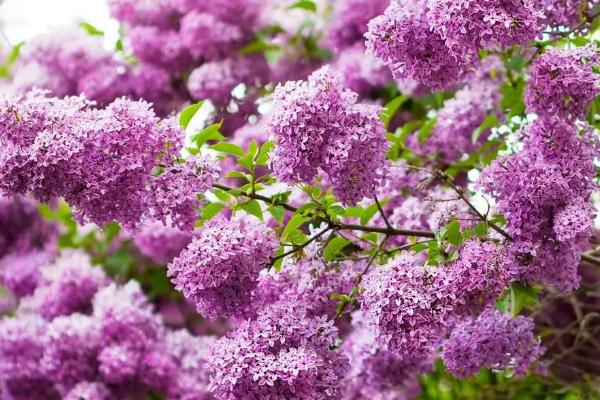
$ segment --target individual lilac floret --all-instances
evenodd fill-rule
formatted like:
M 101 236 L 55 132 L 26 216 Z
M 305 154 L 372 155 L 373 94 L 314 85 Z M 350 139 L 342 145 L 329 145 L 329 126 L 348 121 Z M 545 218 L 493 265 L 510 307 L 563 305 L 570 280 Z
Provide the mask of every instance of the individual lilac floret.
M 179 230 L 170 226 L 167 226 L 160 222 L 145 223 L 140 230 L 134 234 L 134 243 L 143 255 L 148 256 L 155 264 L 163 265 L 170 262 L 189 244 L 192 239 L 191 233 Z
M 449 42 L 449 46 L 454 49 L 470 47 L 476 50 L 490 48 L 502 50 L 513 45 L 526 44 L 533 40 L 543 29 L 543 14 L 539 8 L 537 0 L 467 0 L 458 2 L 453 0 L 427 0 L 427 18 L 432 27 L 445 39 Z
M 594 66 L 598 66 L 599 61 L 597 49 L 593 46 L 568 49 L 550 49 L 534 61 L 530 71 L 530 79 L 526 88 L 524 101 L 529 112 L 534 112 L 543 117 L 550 117 L 557 116 L 567 120 L 584 119 L 589 105 L 600 92 L 600 76 L 594 70 Z
M 386 154 L 389 148 L 389 143 L 386 137 L 386 130 L 380 119 L 380 106 L 357 104 L 346 115 L 346 126 L 342 134 L 331 138 L 322 167 L 327 181 L 332 187 L 335 195 L 344 205 L 353 205 L 365 198 L 372 198 L 376 190 L 383 182 L 387 167 Z
M 225 399 L 278 399 L 291 398 L 303 400 L 324 399 L 340 399 L 342 387 L 342 380 L 348 369 L 348 360 L 332 348 L 336 341 L 337 329 L 325 318 L 312 318 L 306 315 L 304 308 L 296 302 L 283 301 L 269 306 L 261 311 L 255 320 L 242 323 L 237 330 L 222 338 L 213 345 L 208 367 L 210 374 L 210 390 L 215 397 Z
M 499 295 L 507 288 L 510 282 L 515 276 L 516 271 L 511 271 L 510 266 L 506 265 L 502 251 L 492 242 L 484 242 L 477 240 L 468 240 L 459 251 L 460 258 L 449 266 L 449 279 L 456 288 L 458 293 L 458 303 L 454 311 L 469 314 L 480 312 L 489 305 L 494 303 Z
M 379 399 L 383 400 L 404 399 L 414 399 L 419 392 L 414 390 L 416 382 L 418 387 L 417 376 L 428 372 L 432 366 L 432 357 L 428 355 L 421 357 L 415 357 L 410 354 L 401 354 L 383 349 L 377 343 L 373 332 L 365 323 L 364 318 L 359 311 L 352 314 L 353 331 L 344 340 L 341 350 L 349 358 L 351 369 L 344 381 L 346 389 L 343 400 L 358 400 Z
M 517 376 L 523 376 L 534 362 L 543 354 L 544 350 L 540 345 L 539 340 L 535 339 L 533 331 L 534 323 L 530 318 L 521 316 L 513 318 L 510 314 L 488 309 L 475 320 L 467 320 L 454 328 L 449 338 L 443 345 L 443 359 L 447 369 L 454 375 L 460 378 L 464 378 L 476 374 L 481 368 L 506 369 L 511 368 Z
M 219 176 L 219 167 L 215 159 L 207 156 L 194 156 L 189 158 L 182 164 L 176 163 L 168 168 L 160 175 L 153 179 L 149 202 L 151 215 L 155 219 L 184 231 L 190 231 L 194 229 L 194 225 L 198 218 L 198 211 L 204 202 L 197 197 L 211 189 L 214 181 Z
M 68 392 L 64 398 L 64 400 L 113 400 L 114 398 L 111 393 L 109 388 L 105 384 L 101 382 L 81 382 Z
M 195 305 L 197 310 L 206 317 L 214 319 L 223 316 L 245 316 L 246 308 L 252 300 L 252 293 L 256 286 L 260 270 L 268 266 L 279 245 L 274 232 L 263 223 L 249 217 L 229 220 L 222 218 L 215 219 L 206 224 L 198 236 L 188 246 L 168 267 L 168 273 L 177 290 L 183 293 L 186 299 Z
M 367 31 L 367 25 L 370 20 L 383 13 L 391 0 L 337 0 L 333 2 L 333 9 L 331 17 L 331 21 L 328 26 L 327 36 L 328 40 L 334 48 L 341 49 L 352 46 L 358 42 L 362 41 L 364 33 Z
M 436 90 L 448 88 L 460 81 L 476 61 L 476 52 L 467 47 L 461 48 L 452 48 L 448 47 L 444 38 L 431 27 L 425 17 L 425 5 L 421 2 L 415 2 L 408 0 L 393 0 L 383 15 L 378 16 L 369 22 L 369 29 L 366 35 L 366 43 L 368 51 L 388 65 L 396 79 L 410 79 Z
M 364 289 L 360 296 L 361 305 L 370 324 L 370 329 L 374 330 L 377 342 L 384 349 L 402 354 L 424 354 L 428 352 L 432 343 L 439 337 L 447 321 L 448 314 L 452 311 L 460 289 L 448 284 L 448 279 L 444 270 L 432 267 L 424 267 L 418 264 L 414 254 L 403 252 L 387 265 L 372 269 L 365 277 L 362 285 Z
M 53 264 L 42 269 L 43 285 L 37 289 L 33 295 L 40 315 L 49 320 L 59 316 L 68 315 L 76 312 L 85 313 L 91 313 L 91 305 L 93 297 L 100 288 L 108 284 L 108 280 L 102 269 L 91 265 L 90 257 L 86 253 L 74 252 L 68 252 L 57 259 Z
M 192 97 L 198 100 L 210 100 L 221 106 L 225 106 L 231 98 L 233 89 L 242 83 L 248 87 L 259 87 L 268 82 L 269 71 L 269 67 L 263 55 L 234 58 L 228 58 L 224 60 L 209 62 L 204 64 L 192 71 L 188 79 L 187 87 Z
M 68 391 L 79 382 L 94 379 L 96 375 L 97 364 L 96 360 L 99 347 L 99 334 L 95 321 L 91 317 L 79 314 L 73 314 L 69 316 L 58 317 L 49 324 L 43 340 L 44 353 L 41 362 L 41 367 L 47 377 L 55 383 L 61 390 Z

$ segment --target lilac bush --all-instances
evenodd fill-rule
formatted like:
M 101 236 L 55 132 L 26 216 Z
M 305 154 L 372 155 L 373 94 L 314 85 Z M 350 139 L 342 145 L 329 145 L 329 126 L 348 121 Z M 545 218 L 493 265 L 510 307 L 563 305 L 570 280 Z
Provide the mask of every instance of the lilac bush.
M 360 400 L 516 398 L 597 398 L 599 247 L 596 221 L 600 117 L 597 1 L 564 0 L 284 0 L 109 0 L 106 5 L 121 28 L 117 44 L 106 45 L 109 36 L 87 23 L 52 30 L 11 50 L 0 47 L 0 398 L 10 400 L 285 400 Z

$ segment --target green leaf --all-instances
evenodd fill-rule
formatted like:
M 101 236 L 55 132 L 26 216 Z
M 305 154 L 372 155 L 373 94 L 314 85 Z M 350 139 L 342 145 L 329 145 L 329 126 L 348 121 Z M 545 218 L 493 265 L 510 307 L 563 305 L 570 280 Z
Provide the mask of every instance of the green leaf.
M 284 259 L 282 258 L 278 258 L 273 264 L 273 267 L 278 273 L 281 269 L 281 267 Z M 285 249 L 284 246 L 280 246 L 276 253 L 275 252 L 275 257 L 278 257 L 284 254 L 285 253 Z
M 239 158 L 238 160 L 238 164 L 248 170 L 252 170 L 254 167 L 254 161 L 258 151 L 258 147 L 256 142 L 254 139 L 250 144 L 248 148 L 248 150 L 244 156 Z
M 510 289 L 511 303 L 511 311 L 513 315 L 519 315 L 523 308 L 529 307 L 538 303 L 538 295 L 535 289 L 529 286 L 519 282 L 513 282 Z
M 193 136 L 192 140 L 199 149 L 208 141 L 215 140 L 221 140 L 225 138 L 219 131 L 223 123 L 219 122 L 220 123 L 213 124 L 205 128 Z
M 299 214 L 295 214 L 290 220 L 283 231 L 281 235 L 282 242 L 283 241 L 285 241 L 290 233 L 308 221 L 310 219 Z
M 228 178 L 238 178 L 243 179 L 247 181 L 250 181 L 251 179 L 251 175 L 243 172 L 237 171 L 231 171 L 225 176 Z
M 288 9 L 304 9 L 312 12 L 316 12 L 317 10 L 317 6 L 314 1 L 308 0 L 301 0 L 288 7 Z
M 387 129 L 391 120 L 402 106 L 410 97 L 410 96 L 404 94 L 399 96 L 398 96 L 386 104 L 381 115 L 380 119 L 384 124 Z
M 414 252 L 417 253 L 418 253 L 427 249 L 429 248 L 428 243 L 418 243 L 413 245 L 412 245 L 409 250 Z
M 277 206 L 271 206 L 266 210 L 281 224 L 285 215 L 285 208 L 281 206 L 275 205 Z
M 365 208 L 360 218 L 360 221 L 361 225 L 366 225 L 373 217 L 378 211 L 378 206 L 377 208 L 376 202 Z
M 445 237 L 451 245 L 459 245 L 462 243 L 463 239 L 460 229 L 460 224 L 458 220 L 454 219 L 446 227 Z
M 244 155 L 244 150 L 239 146 L 235 144 L 227 142 L 221 142 L 213 145 L 208 148 L 224 153 L 231 154 L 235 156 L 240 157 Z
M 223 209 L 226 207 L 223 204 L 219 203 L 212 203 L 205 205 L 202 210 L 202 219 L 203 221 L 207 221 L 211 219 L 216 215 Z
M 494 114 L 488 114 L 487 116 L 473 133 L 471 139 L 473 144 L 477 143 L 478 140 L 482 133 L 489 129 L 494 127 L 498 125 L 499 123 L 498 119 L 497 118 Z
M 427 120 L 423 125 L 420 130 L 418 134 L 418 139 L 419 143 L 423 144 L 427 140 L 431 133 L 438 119 L 434 118 L 433 119 Z
M 488 229 L 488 225 L 487 222 L 482 222 L 475 227 L 475 234 L 476 234 L 478 238 L 480 238 L 484 237 L 487 233 Z
M 255 216 L 261 220 L 263 220 L 263 214 L 260 205 L 257 200 L 251 200 L 247 202 L 240 204 L 240 208 L 250 214 Z
M 239 52 L 242 55 L 247 55 L 257 53 L 262 53 L 281 50 L 283 48 L 279 45 L 268 43 L 262 40 L 257 40 L 252 42 L 245 46 L 240 49 Z
M 231 199 L 231 195 L 225 191 L 217 188 L 213 188 L 213 192 L 218 199 L 225 202 L 229 202 Z
M 340 251 L 350 243 L 350 241 L 341 237 L 337 236 L 330 240 L 327 244 L 324 249 L 324 253 L 323 254 L 326 260 L 330 261 L 333 260 Z
M 98 29 L 89 23 L 84 21 L 80 23 L 80 26 L 87 31 L 89 35 L 96 36 L 103 36 L 104 32 Z
M 287 237 L 287 241 L 293 244 L 297 245 L 301 245 L 305 243 L 308 239 L 307 235 L 303 232 L 298 229 L 295 229 L 290 232 Z
M 204 100 L 203 100 L 199 102 L 191 105 L 182 110 L 179 117 L 179 123 L 181 127 L 185 130 L 189 124 L 189 123 L 196 113 L 203 105 L 204 104 Z
M 268 162 L 270 152 L 275 146 L 273 142 L 269 140 L 264 144 L 261 147 L 256 158 L 256 163 L 260 165 L 266 166 Z

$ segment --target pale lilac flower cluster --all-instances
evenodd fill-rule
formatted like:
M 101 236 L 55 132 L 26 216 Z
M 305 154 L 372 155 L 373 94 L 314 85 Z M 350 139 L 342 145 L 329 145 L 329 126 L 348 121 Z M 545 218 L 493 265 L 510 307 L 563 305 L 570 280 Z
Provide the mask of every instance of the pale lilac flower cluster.
M 204 369 L 209 347 L 215 339 L 195 337 L 186 331 L 173 331 L 164 326 L 136 282 L 132 281 L 123 286 L 113 284 L 99 288 L 92 299 L 86 293 L 86 302 L 90 305 L 56 317 L 47 315 L 45 319 L 37 315 L 38 311 L 30 306 L 37 303 L 36 294 L 24 300 L 14 317 L 0 320 L 0 384 L 3 398 L 28 400 L 69 399 L 112 400 L 128 398 L 143 398 L 151 392 L 170 400 L 189 398 L 210 398 L 207 391 L 208 375 Z M 81 273 L 91 270 L 91 266 L 81 265 Z M 57 267 L 48 267 L 48 274 L 53 273 Z M 71 295 L 77 300 L 78 293 L 71 291 Z M 54 285 L 56 281 L 47 284 Z
M 321 170 L 336 195 L 344 204 L 354 204 L 366 197 L 372 197 L 375 190 L 381 183 L 386 167 L 385 154 L 389 145 L 385 136 L 385 129 L 379 118 L 380 107 L 356 103 L 356 94 L 342 88 L 340 75 L 325 67 L 312 74 L 307 81 L 289 82 L 276 88 L 274 95 L 274 108 L 270 117 L 269 126 L 274 136 L 276 147 L 271 156 L 271 166 L 276 176 L 283 182 L 302 182 L 311 183 Z
M 443 162 L 450 163 L 458 161 L 463 154 L 475 151 L 489 136 L 490 130 L 486 129 L 479 134 L 476 141 L 473 141 L 473 134 L 489 114 L 500 118 L 500 105 L 502 98 L 500 90 L 500 84 L 505 73 L 503 64 L 499 58 L 492 56 L 485 59 L 475 73 L 474 77 L 470 79 L 467 85 L 458 91 L 453 99 L 447 100 L 438 112 L 435 126 L 423 144 L 419 144 L 416 134 L 410 137 L 409 147 L 419 154 L 430 156 L 437 154 Z
M 375 89 L 383 86 L 392 81 L 392 78 L 389 69 L 378 60 L 369 54 L 365 54 L 365 49 L 364 44 L 360 43 L 346 48 L 339 53 L 335 63 L 335 69 L 341 73 L 344 84 L 344 86 L 362 96 L 366 96 Z
M 253 296 L 253 292 L 257 285 L 260 270 L 268 266 L 279 245 L 273 231 L 261 222 L 250 218 L 237 217 L 230 220 L 219 218 L 209 221 L 187 247 L 168 267 L 168 274 L 175 285 L 175 289 L 181 292 L 196 308 L 203 316 L 214 319 L 223 316 L 233 316 L 245 317 Z
M 333 8 L 330 22 L 327 29 L 327 38 L 329 43 L 338 50 L 350 47 L 363 40 L 363 36 L 367 31 L 368 27 L 367 25 L 370 20 L 383 13 L 390 2 L 389 0 L 335 0 L 333 3 Z
M 461 51 L 466 48 L 472 48 L 476 51 L 487 48 L 492 49 L 503 50 L 514 45 L 525 44 L 535 39 L 542 29 L 543 14 L 535 0 L 465 0 L 461 1 L 445 0 L 427 0 L 427 18 L 431 25 L 447 42 L 452 49 Z
M 544 13 L 545 17 L 544 23 L 548 25 L 551 28 L 557 30 L 562 27 L 566 27 L 572 29 L 582 23 L 588 11 L 592 10 L 598 3 L 598 0 L 537 0 Z
M 449 338 L 443 345 L 443 357 L 444 363 L 450 372 L 454 375 L 462 378 L 476 374 L 481 367 L 499 369 L 511 368 L 518 377 L 525 374 L 532 364 L 545 351 L 533 334 L 534 323 L 530 318 L 521 316 L 513 318 L 510 314 L 490 309 L 484 312 L 476 320 L 467 320 L 455 326 Z
M 296 262 L 287 262 L 280 272 L 261 275 L 258 286 L 258 292 L 255 306 L 262 307 L 266 305 L 280 301 L 296 301 L 302 305 L 310 316 L 333 316 L 336 311 L 337 303 L 329 297 L 336 293 L 349 293 L 353 286 L 356 274 L 361 266 L 364 267 L 363 263 L 358 262 L 354 263 L 329 264 L 319 258 L 310 257 Z
M 597 48 L 592 46 L 572 49 L 550 49 L 534 61 L 530 71 L 530 79 L 526 88 L 525 97 L 525 103 L 529 112 L 534 112 L 543 117 L 558 116 L 565 120 L 584 119 L 589 105 L 600 92 L 600 77 L 594 69 L 600 62 Z
M 513 0 L 499 1 L 483 1 L 467 0 L 458 2 L 447 0 L 414 1 L 410 0 L 393 0 L 384 13 L 369 22 L 369 29 L 366 35 L 368 51 L 383 61 L 392 71 L 395 78 L 412 80 L 436 90 L 449 88 L 463 79 L 467 73 L 478 64 L 477 54 L 481 49 L 492 48 L 503 49 L 511 45 L 527 43 L 535 38 L 543 29 L 542 21 L 543 15 L 537 3 L 533 0 L 517 1 Z
M 429 352 L 433 343 L 438 339 L 445 328 L 461 288 L 450 285 L 448 277 L 444 270 L 432 267 L 425 267 L 418 264 L 415 255 L 403 252 L 386 266 L 375 268 L 365 277 L 362 284 L 364 291 L 360 296 L 361 305 L 378 342 L 384 349 L 402 354 L 424 355 Z
M 210 390 L 217 399 L 280 399 L 289 398 L 309 400 L 340 398 L 342 389 L 342 378 L 347 374 L 348 362 L 345 357 L 333 349 L 337 336 L 337 328 L 324 317 L 310 317 L 302 305 L 294 301 L 285 301 L 270 305 L 261 310 L 255 320 L 243 322 L 237 330 L 218 340 L 212 348 L 212 352 L 207 366 L 210 372 Z
M 180 230 L 171 226 L 167 226 L 160 222 L 156 222 L 147 223 L 142 226 L 139 231 L 135 233 L 133 238 L 136 246 L 142 254 L 148 257 L 156 264 L 163 265 L 170 262 L 189 244 L 192 239 L 191 233 Z
M 546 117 L 538 119 L 526 127 L 522 133 L 525 138 L 524 149 L 516 155 L 501 157 L 483 172 L 480 182 L 484 189 L 493 195 L 497 202 L 499 210 L 507 219 L 506 230 L 514 239 L 508 251 L 513 252 L 515 267 L 522 269 L 523 279 L 544 282 L 563 290 L 572 290 L 580 284 L 577 269 L 585 236 L 590 232 L 593 217 L 588 199 L 597 186 L 594 182 L 595 170 L 593 161 L 597 154 L 597 141 L 587 127 L 575 125 L 555 117 Z
M 428 355 L 423 357 L 415 357 L 409 354 L 403 354 L 387 350 L 378 345 L 375 336 L 365 323 L 363 316 L 357 311 L 352 314 L 352 322 L 354 329 L 345 339 L 341 349 L 350 361 L 350 370 L 344 381 L 346 389 L 342 398 L 346 400 L 356 400 L 379 399 L 383 400 L 406 399 L 415 399 L 420 393 L 420 387 L 417 376 L 428 372 L 432 366 L 432 357 Z
M 48 99 L 43 92 L 31 92 L 24 98 L 18 97 L 3 99 L 0 105 L 0 125 L 4 128 L 0 136 L 0 143 L 6 148 L 0 155 L 0 190 L 8 194 L 32 193 L 42 201 L 61 196 L 73 207 L 77 221 L 92 221 L 99 225 L 114 221 L 134 230 L 147 215 L 164 221 L 169 218 L 179 228 L 191 230 L 196 219 L 196 208 L 201 204 L 195 195 L 209 189 L 217 172 L 214 165 L 207 159 L 192 159 L 189 163 L 181 165 L 173 162 L 183 143 L 183 133 L 173 120 L 160 120 L 150 108 L 149 103 L 118 99 L 104 109 L 92 109 L 83 98 Z M 167 164 L 165 173 L 157 177 L 153 176 L 154 167 L 162 163 Z

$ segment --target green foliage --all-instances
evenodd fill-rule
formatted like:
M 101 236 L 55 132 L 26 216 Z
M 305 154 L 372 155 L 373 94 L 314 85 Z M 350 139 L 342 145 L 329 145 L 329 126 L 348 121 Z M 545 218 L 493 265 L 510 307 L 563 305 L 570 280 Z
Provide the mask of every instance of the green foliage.
M 194 116 L 197 112 L 204 104 L 204 100 L 199 102 L 191 105 L 182 110 L 179 116 L 179 123 L 181 127 L 185 130 Z

